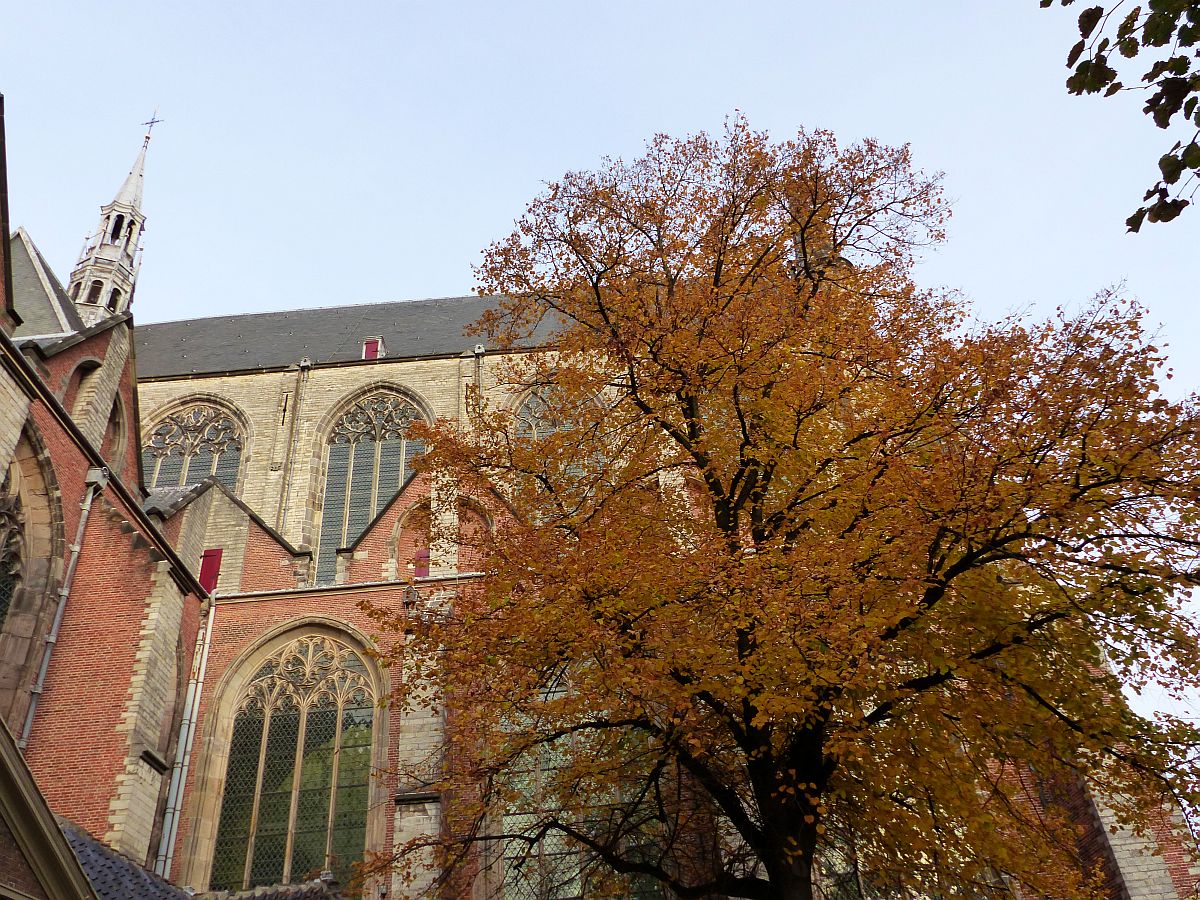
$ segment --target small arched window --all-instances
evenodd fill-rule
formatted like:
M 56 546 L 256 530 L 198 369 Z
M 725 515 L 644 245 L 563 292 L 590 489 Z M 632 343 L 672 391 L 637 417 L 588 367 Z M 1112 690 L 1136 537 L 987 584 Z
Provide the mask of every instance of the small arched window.
M 169 416 L 154 428 L 144 446 L 142 454 L 143 478 L 148 488 L 174 487 L 195 484 L 212 475 L 230 490 L 236 489 L 244 440 L 241 429 L 229 414 L 218 408 L 206 405 L 196 405 Z
M 399 576 L 425 577 L 429 575 L 430 565 L 431 519 L 431 511 L 428 503 L 423 503 L 408 512 L 401 520 L 396 549 Z
M 114 287 L 111 291 L 108 299 L 107 308 L 111 311 L 117 311 L 121 299 L 122 293 L 119 289 Z
M 261 664 L 243 693 L 234 718 L 210 884 L 211 890 L 239 890 L 265 885 L 302 881 L 328 869 L 346 881 L 352 864 L 364 856 L 373 738 L 374 688 L 362 657 L 345 643 L 321 634 L 296 638 Z
M 134 241 L 136 224 L 132 218 L 127 225 L 126 234 L 124 245 L 127 252 L 131 252 L 134 245 Z
M 125 447 L 125 434 L 126 430 L 124 409 L 119 396 L 114 399 L 107 422 L 104 436 L 101 447 L 102 457 L 116 468 L 121 468 Z
M 23 550 L 23 522 L 22 509 L 15 472 L 10 468 L 0 482 L 0 631 L 2 629 L 22 578 Z
M 123 215 L 118 214 L 113 221 L 113 222 L 110 234 L 110 243 L 116 243 L 120 237 L 124 226 L 124 219 Z
M 99 304 L 103 285 L 102 281 L 96 280 L 91 283 L 85 302 L 91 304 Z
M 81 288 L 81 283 L 77 282 L 71 287 L 71 293 L 70 295 L 72 300 L 78 300 Z
M 411 474 L 413 461 L 424 451 L 423 442 L 408 438 L 407 432 L 412 423 L 421 417 L 412 402 L 397 394 L 380 392 L 357 401 L 341 417 L 331 430 L 328 441 L 328 456 L 317 563 L 317 583 L 330 583 L 336 572 L 336 551 L 357 539 L 375 516 L 396 494 Z

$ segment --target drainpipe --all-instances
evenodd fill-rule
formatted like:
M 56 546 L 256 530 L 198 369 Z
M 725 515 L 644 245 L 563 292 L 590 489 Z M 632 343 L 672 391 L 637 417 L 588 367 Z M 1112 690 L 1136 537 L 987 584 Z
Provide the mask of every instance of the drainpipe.
M 292 481 L 292 465 L 298 426 L 298 421 L 301 411 L 304 390 L 312 363 L 310 357 L 304 357 L 298 362 L 291 414 L 291 419 L 288 429 L 288 438 L 283 462 L 281 484 L 282 503 L 277 517 L 276 528 L 282 534 L 288 534 L 287 519 Z
M 18 748 L 23 751 L 27 746 L 40 697 L 43 691 L 53 651 L 56 644 L 81 549 L 86 527 L 94 497 L 107 486 L 110 470 L 102 467 L 93 467 L 88 469 L 85 479 L 85 491 L 80 504 L 81 512 L 74 543 L 70 548 L 70 556 L 63 582 L 58 591 L 58 601 L 51 629 L 45 638 L 45 646 L 35 684 L 32 690 L 29 705 L 18 742 Z
M 177 758 L 172 770 L 160 845 L 154 867 L 154 872 L 165 878 L 169 877 L 182 807 L 183 790 L 186 783 L 212 635 L 215 610 L 215 603 L 210 598 L 206 622 L 198 636 L 191 674 L 185 698 L 185 709 L 177 743 Z

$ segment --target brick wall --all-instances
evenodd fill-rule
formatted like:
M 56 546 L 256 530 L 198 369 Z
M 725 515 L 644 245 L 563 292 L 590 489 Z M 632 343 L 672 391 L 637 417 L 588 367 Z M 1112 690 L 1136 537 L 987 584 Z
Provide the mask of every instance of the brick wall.
M 393 608 L 403 602 L 403 585 L 359 589 L 331 588 L 291 592 L 277 595 L 218 598 L 191 766 L 185 790 L 184 811 L 175 850 L 174 881 L 201 889 L 206 886 L 225 773 L 228 734 L 220 729 L 221 714 L 238 701 L 230 685 L 251 673 L 237 667 L 237 661 L 249 655 L 267 639 L 295 629 L 296 636 L 306 629 L 329 628 L 348 636 L 361 635 L 370 642 L 376 631 L 373 620 L 358 607 L 362 599 Z M 440 715 L 415 713 L 408 723 L 390 720 L 388 711 L 380 709 L 378 723 L 386 738 L 374 815 L 376 820 L 369 830 L 369 844 L 378 851 L 391 845 L 393 820 L 383 807 L 390 808 L 402 751 L 405 755 L 434 752 L 440 745 L 440 731 L 433 733 L 429 729 L 440 726 Z M 397 673 L 384 674 L 383 692 L 389 692 Z
M 170 565 L 112 484 L 95 497 L 61 627 L 27 749 L 27 760 L 51 807 L 136 859 L 145 859 L 161 790 L 161 765 L 168 760 L 170 731 L 180 699 L 178 669 L 190 665 L 195 629 L 197 598 L 185 592 L 170 574 Z M 74 538 L 90 460 L 46 407 L 35 404 L 30 416 L 46 445 L 60 497 L 64 531 Z
M 0 896 L 11 896 L 3 889 L 8 888 L 21 892 L 18 896 L 26 896 L 40 900 L 47 900 L 48 896 L 43 889 L 4 818 L 0 814 Z

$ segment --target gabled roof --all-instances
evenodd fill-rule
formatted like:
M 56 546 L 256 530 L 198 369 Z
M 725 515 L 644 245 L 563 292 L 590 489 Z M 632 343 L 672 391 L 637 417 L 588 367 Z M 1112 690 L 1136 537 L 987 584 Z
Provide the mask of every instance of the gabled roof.
M 204 318 L 137 326 L 135 337 L 139 379 L 261 369 L 286 368 L 307 357 L 314 364 L 360 361 L 363 339 L 382 336 L 388 359 L 461 355 L 482 341 L 465 330 L 496 302 L 493 298 L 463 297 L 364 304 Z
M 132 859 L 104 845 L 81 827 L 60 819 L 63 832 L 100 900 L 184 900 L 193 896 L 144 868 Z
M 35 335 L 21 339 L 19 346 L 24 350 L 35 347 L 43 359 L 47 359 L 94 336 L 130 320 L 132 316 L 128 310 L 124 312 L 108 316 L 91 325 L 71 333 L 43 335 Z
M 184 487 L 157 488 L 150 490 L 142 507 L 146 513 L 156 515 L 166 521 L 210 489 L 215 489 L 222 493 L 257 525 L 293 556 L 312 556 L 311 550 L 297 549 L 281 534 L 264 520 L 238 496 L 214 477 L 211 476 L 196 484 Z
M 23 227 L 19 227 L 9 238 L 13 282 L 14 306 L 22 321 L 12 335 L 17 340 L 25 336 L 75 333 L 83 329 L 84 325 L 67 293 Z

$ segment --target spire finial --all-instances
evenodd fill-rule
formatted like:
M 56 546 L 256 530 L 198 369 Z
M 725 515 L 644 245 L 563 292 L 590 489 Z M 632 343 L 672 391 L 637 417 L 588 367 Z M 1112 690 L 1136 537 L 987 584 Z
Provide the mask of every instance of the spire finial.
M 151 133 L 154 125 L 164 121 L 157 117 L 158 109 L 157 106 L 150 119 L 142 124 L 148 127 L 144 137 L 143 148 L 147 147 L 151 137 Z

